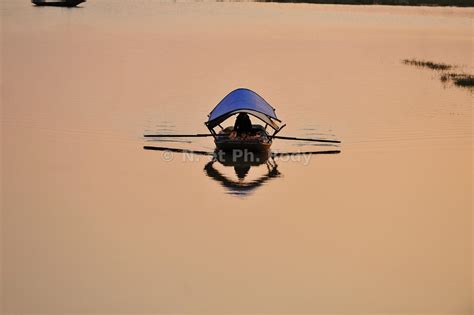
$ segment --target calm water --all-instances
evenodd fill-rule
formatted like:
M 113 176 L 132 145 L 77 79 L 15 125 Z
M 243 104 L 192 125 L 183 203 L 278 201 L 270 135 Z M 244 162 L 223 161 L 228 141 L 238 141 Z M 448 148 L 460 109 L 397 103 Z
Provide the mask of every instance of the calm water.
M 6 314 L 229 313 L 472 314 L 472 195 L 473 100 L 471 91 L 443 85 L 434 72 L 400 64 L 403 58 L 420 58 L 459 65 L 465 71 L 472 72 L 473 9 L 379 7 L 290 4 L 91 0 L 78 9 L 35 8 L 26 1 L 2 1 L 1 15 L 2 29 L 2 282 L 3 308 Z M 344 142 L 338 148 L 277 141 L 273 148 L 279 152 L 339 149 L 341 154 L 311 156 L 309 163 L 276 158 L 276 168 L 252 167 L 240 182 L 232 166 L 208 165 L 211 158 L 199 155 L 192 162 L 177 153 L 166 159 L 161 152 L 142 150 L 145 144 L 204 151 L 214 150 L 210 138 L 183 142 L 147 142 L 141 137 L 146 132 L 205 133 L 204 120 L 218 101 L 236 87 L 251 87 L 277 108 L 278 117 L 288 124 L 281 135 L 337 138 Z M 252 189 L 237 192 L 235 185 L 249 184 Z

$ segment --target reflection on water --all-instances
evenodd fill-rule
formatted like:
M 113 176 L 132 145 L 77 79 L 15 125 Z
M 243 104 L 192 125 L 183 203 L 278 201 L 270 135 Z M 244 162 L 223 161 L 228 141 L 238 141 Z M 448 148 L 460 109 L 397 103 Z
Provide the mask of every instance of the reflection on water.
M 257 152 L 250 152 L 239 150 L 228 152 L 216 150 L 212 152 L 192 149 L 197 144 L 185 137 L 172 137 L 172 132 L 180 135 L 184 134 L 168 127 L 175 125 L 170 122 L 155 124 L 156 131 L 148 130 L 150 134 L 161 135 L 159 136 L 171 135 L 171 137 L 149 137 L 145 138 L 146 142 L 151 143 L 155 142 L 160 143 L 193 144 L 187 148 L 181 148 L 146 145 L 144 149 L 164 152 L 164 154 L 172 153 L 191 154 L 212 156 L 211 160 L 205 164 L 204 169 L 205 174 L 225 188 L 225 193 L 232 195 L 243 197 L 249 196 L 259 188 L 272 179 L 281 178 L 281 172 L 279 171 L 276 159 L 280 158 L 285 159 L 289 157 L 300 157 L 300 162 L 303 157 L 308 157 L 307 163 L 310 163 L 310 155 L 323 154 L 339 154 L 338 145 L 330 143 L 318 143 L 306 141 L 289 141 L 290 146 L 298 147 L 300 151 L 275 152 L 271 151 Z M 308 126 L 300 129 L 305 137 L 334 138 L 336 134 L 320 132 L 317 127 Z M 300 149 L 318 147 L 334 148 L 334 150 L 306 151 Z M 162 159 L 168 159 L 170 158 L 162 154 Z M 277 139 L 277 142 L 284 141 Z
M 259 155 L 251 161 L 241 158 L 234 158 L 233 153 L 216 154 L 214 158 L 205 165 L 204 170 L 206 175 L 218 182 L 224 187 L 229 194 L 241 196 L 247 196 L 271 179 L 280 177 L 281 174 L 278 169 L 278 166 L 273 156 L 267 152 Z M 256 178 L 248 180 L 248 176 L 251 171 L 263 166 L 266 169 L 265 173 L 260 175 Z M 218 162 L 226 168 L 223 172 L 216 168 L 215 163 Z M 229 172 L 225 172 L 227 168 L 232 168 L 235 174 L 232 174 L 234 178 L 230 177 Z
M 217 151 L 212 152 L 166 147 L 148 146 L 144 146 L 145 150 L 161 151 L 166 154 L 171 153 L 194 154 L 208 156 L 212 156 L 211 160 L 205 164 L 204 169 L 205 174 L 209 177 L 220 183 L 226 190 L 228 194 L 246 197 L 271 179 L 281 177 L 281 173 L 278 169 L 276 159 L 290 157 L 300 157 L 304 156 L 308 157 L 307 162 L 311 160 L 308 158 L 312 155 L 331 154 L 339 154 L 340 150 L 315 151 L 297 152 L 274 152 L 270 151 L 262 152 L 239 152 L 242 150 L 235 150 L 231 152 Z M 251 170 L 262 167 L 265 169 L 265 172 L 252 179 L 248 179 L 248 175 L 251 175 Z M 215 166 L 216 162 L 224 167 L 224 170 L 220 170 Z M 169 160 L 171 156 L 163 155 L 162 158 Z M 229 168 L 233 169 L 233 173 L 228 171 Z

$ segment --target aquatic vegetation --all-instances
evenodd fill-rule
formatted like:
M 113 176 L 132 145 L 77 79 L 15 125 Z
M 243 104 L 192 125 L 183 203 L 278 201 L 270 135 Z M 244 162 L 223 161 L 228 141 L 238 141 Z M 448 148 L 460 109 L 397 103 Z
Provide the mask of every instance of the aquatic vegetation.
M 454 66 L 443 63 L 437 63 L 430 61 L 419 60 L 413 59 L 404 59 L 402 62 L 405 64 L 412 65 L 420 67 L 425 67 L 434 70 L 448 70 L 453 68 Z
M 474 87 L 474 75 L 461 73 L 462 74 L 456 73 L 443 73 L 440 78 L 442 82 L 446 82 L 450 80 L 457 86 L 462 87 Z
M 445 72 L 458 67 L 456 66 L 443 63 L 438 63 L 430 61 L 419 60 L 413 59 L 403 59 L 402 63 L 419 67 L 429 68 L 430 70 L 440 71 L 440 80 L 444 83 L 452 82 L 455 86 L 471 88 L 474 87 L 474 75 L 463 73 Z

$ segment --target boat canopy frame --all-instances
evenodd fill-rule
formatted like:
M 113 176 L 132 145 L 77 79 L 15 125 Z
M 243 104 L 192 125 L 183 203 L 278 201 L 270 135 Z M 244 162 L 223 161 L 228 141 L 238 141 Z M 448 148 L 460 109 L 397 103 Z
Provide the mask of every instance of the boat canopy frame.
M 233 116 L 240 113 L 246 113 L 253 116 L 262 121 L 267 125 L 265 127 L 269 126 L 275 130 L 273 136 L 281 130 L 286 125 L 280 126 L 278 125 L 282 122 L 277 117 L 275 113 L 275 109 L 269 104 L 259 95 L 253 91 L 245 88 L 240 88 L 231 92 L 218 103 L 208 116 L 209 120 L 205 124 L 210 131 L 214 136 L 216 135 L 214 128 L 219 125 L 224 121 Z

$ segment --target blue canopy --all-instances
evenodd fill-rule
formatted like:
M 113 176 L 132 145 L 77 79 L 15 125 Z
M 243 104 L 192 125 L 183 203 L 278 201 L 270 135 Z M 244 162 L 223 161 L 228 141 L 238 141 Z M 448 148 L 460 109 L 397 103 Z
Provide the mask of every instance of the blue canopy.
M 276 130 L 280 130 L 275 121 L 280 122 L 275 113 L 275 109 L 256 93 L 248 89 L 243 88 L 239 88 L 230 93 L 213 109 L 209 115 L 209 119 L 206 125 L 211 128 L 216 126 L 231 116 L 243 112 L 253 115 L 266 123 Z

